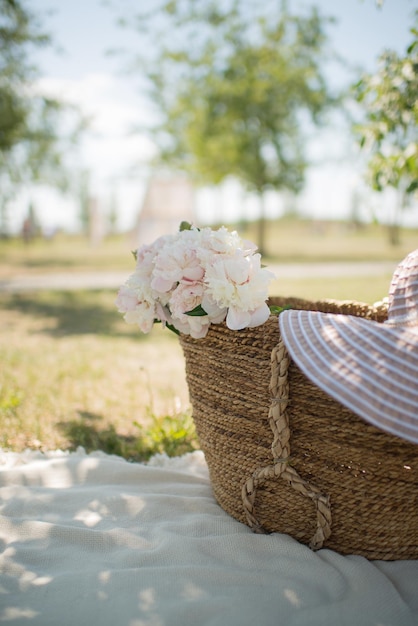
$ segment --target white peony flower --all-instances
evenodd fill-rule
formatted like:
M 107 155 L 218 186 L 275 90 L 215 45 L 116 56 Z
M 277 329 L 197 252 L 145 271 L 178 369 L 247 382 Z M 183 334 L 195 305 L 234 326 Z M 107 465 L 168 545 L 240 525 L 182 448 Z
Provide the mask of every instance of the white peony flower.
M 256 252 L 257 246 L 241 238 L 236 231 L 230 232 L 224 227 L 215 231 L 209 228 L 200 229 L 194 228 L 158 238 L 152 245 L 142 246 L 137 252 L 136 269 L 119 291 L 115 304 L 128 323 L 137 324 L 143 332 L 149 332 L 157 320 L 195 338 L 201 338 L 206 335 L 211 324 L 218 324 L 225 320 L 228 327 L 234 330 L 260 325 L 266 321 L 270 313 L 266 301 L 268 297 L 268 286 L 273 277 L 272 273 L 261 267 L 261 257 Z M 200 306 L 202 315 L 187 315 Z
M 169 302 L 170 310 L 173 316 L 180 316 L 188 312 L 193 310 L 202 303 L 204 288 L 202 283 L 186 281 L 179 283 L 172 293 Z
M 138 299 L 137 296 L 133 290 L 125 284 L 120 287 L 115 303 L 117 307 L 119 312 L 124 312 L 135 310 L 138 303 Z
M 162 293 L 170 291 L 182 280 L 197 281 L 202 279 L 204 275 L 204 269 L 201 265 L 196 250 L 196 244 L 198 244 L 198 238 L 195 231 L 183 231 L 162 247 L 155 259 L 151 283 L 151 287 L 155 290 Z
M 205 337 L 208 331 L 211 322 L 208 316 L 190 316 L 185 314 L 181 314 L 178 316 L 172 316 L 173 324 L 181 333 L 192 336 L 193 338 L 197 339 Z
M 261 325 L 266 322 L 270 314 L 270 310 L 267 304 L 263 303 L 256 309 L 252 311 L 244 311 L 241 309 L 231 306 L 228 310 L 226 321 L 227 327 L 233 330 L 240 330 L 247 327 L 253 327 Z
M 249 256 L 241 256 L 237 254 L 233 257 L 219 257 L 212 266 L 207 268 L 205 276 L 205 282 L 207 286 L 207 292 L 220 307 L 228 307 L 233 306 L 236 310 L 240 309 L 245 312 L 254 311 L 268 298 L 268 286 L 273 276 L 270 272 L 261 267 L 260 254 Z
M 256 310 L 250 312 L 251 316 L 251 320 L 248 326 L 251 327 L 255 327 L 264 324 L 270 316 L 270 309 L 266 302 L 263 302 Z
M 143 333 L 149 333 L 153 326 L 156 317 L 155 304 L 151 302 L 151 303 L 145 300 L 138 304 L 134 310 L 129 310 L 125 313 L 124 317 L 125 321 L 129 324 L 136 324 Z
M 220 308 L 210 295 L 205 292 L 201 305 L 204 310 L 208 315 L 211 322 L 216 324 L 224 321 L 227 314 L 227 307 Z

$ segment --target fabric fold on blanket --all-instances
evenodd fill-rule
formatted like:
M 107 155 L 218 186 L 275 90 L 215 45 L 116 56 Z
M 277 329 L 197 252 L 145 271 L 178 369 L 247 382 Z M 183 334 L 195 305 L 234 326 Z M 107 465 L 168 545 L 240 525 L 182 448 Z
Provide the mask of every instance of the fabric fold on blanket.
M 103 626 L 243 626 L 256 624 L 260 626 L 418 626 L 418 561 L 370 562 L 360 556 L 343 556 L 326 549 L 315 553 L 284 534 L 258 535 L 226 514 L 214 500 L 203 453 L 197 452 L 173 459 L 163 456 L 154 457 L 148 464 L 130 463 L 118 457 L 79 450 L 75 453 L 0 452 L 0 623 L 37 626 L 65 626 L 99 624 Z

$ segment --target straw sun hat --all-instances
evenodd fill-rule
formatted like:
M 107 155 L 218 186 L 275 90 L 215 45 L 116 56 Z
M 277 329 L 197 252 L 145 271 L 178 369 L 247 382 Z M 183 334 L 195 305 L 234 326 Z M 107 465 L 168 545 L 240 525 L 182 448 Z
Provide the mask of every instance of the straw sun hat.
M 309 311 L 287 310 L 280 314 L 279 319 L 281 334 L 288 351 L 300 370 L 314 383 L 324 391 L 365 420 L 381 429 L 418 444 L 418 249 L 409 254 L 398 266 L 394 273 L 389 292 L 388 319 L 384 324 L 358 317 Z

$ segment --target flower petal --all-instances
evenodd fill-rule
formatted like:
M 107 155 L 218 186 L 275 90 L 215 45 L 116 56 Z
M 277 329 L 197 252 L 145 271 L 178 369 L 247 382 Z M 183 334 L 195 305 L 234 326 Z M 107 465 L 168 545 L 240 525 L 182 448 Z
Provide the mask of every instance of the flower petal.
M 232 330 L 240 330 L 246 327 L 250 323 L 251 319 L 251 315 L 247 312 L 236 308 L 231 306 L 228 310 L 226 321 L 227 327 Z
M 267 304 L 265 303 L 259 307 L 255 310 L 250 313 L 251 319 L 247 327 L 255 327 L 264 324 L 270 316 L 270 310 Z

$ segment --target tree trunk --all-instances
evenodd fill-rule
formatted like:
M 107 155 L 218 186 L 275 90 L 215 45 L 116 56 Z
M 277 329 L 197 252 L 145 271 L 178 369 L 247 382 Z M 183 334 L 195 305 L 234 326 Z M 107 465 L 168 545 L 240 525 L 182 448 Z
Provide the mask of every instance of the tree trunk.
M 400 235 L 400 227 L 398 223 L 393 223 L 388 225 L 388 231 L 389 241 L 390 245 L 395 247 L 400 245 L 401 240 Z
M 263 192 L 259 191 L 258 193 L 260 209 L 260 213 L 258 223 L 258 237 L 257 239 L 258 251 L 263 257 L 266 253 L 265 236 L 266 227 L 265 204 L 265 200 Z
M 7 237 L 8 233 L 9 222 L 8 217 L 9 219 L 8 206 L 7 201 L 3 198 L 0 202 L 0 238 L 4 238 Z
M 407 198 L 406 194 L 403 190 L 399 190 L 399 199 L 396 204 L 392 223 L 388 227 L 389 242 L 391 246 L 399 246 L 401 242 L 400 231 L 400 217 L 403 210 L 406 204 L 406 200 Z

